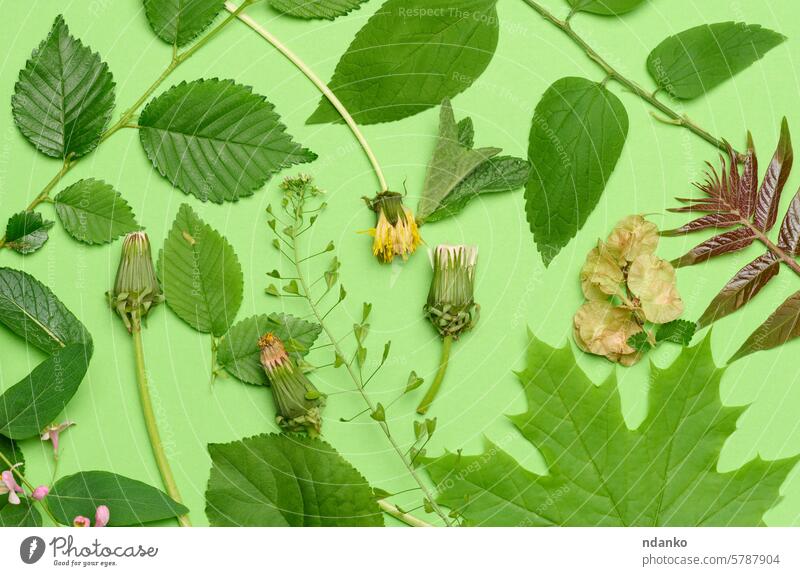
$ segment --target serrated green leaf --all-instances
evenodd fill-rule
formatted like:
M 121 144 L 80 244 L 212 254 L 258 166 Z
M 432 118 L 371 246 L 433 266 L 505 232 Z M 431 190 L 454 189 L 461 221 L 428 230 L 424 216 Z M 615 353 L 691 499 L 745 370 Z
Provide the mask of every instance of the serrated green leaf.
M 466 207 L 468 203 L 480 195 L 504 192 L 511 192 L 522 188 L 529 179 L 531 167 L 530 163 L 526 160 L 509 156 L 497 156 L 483 163 L 459 183 L 436 210 L 425 218 L 426 223 L 436 222 L 456 215 Z
M 571 348 L 554 349 L 533 338 L 528 348 L 526 367 L 519 375 L 528 403 L 528 412 L 511 418 L 524 437 L 538 448 L 548 465 L 548 476 L 529 472 L 498 446 L 490 445 L 485 453 L 474 457 L 449 454 L 429 462 L 427 469 L 441 490 L 439 501 L 461 515 L 469 525 L 538 526 L 753 526 L 761 524 L 764 513 L 780 500 L 780 487 L 799 457 L 769 462 L 756 458 L 737 470 L 721 473 L 715 468 L 724 443 L 736 429 L 736 423 L 745 408 L 723 406 L 718 395 L 723 370 L 715 367 L 708 338 L 694 348 L 685 348 L 669 368 L 652 367 L 648 415 L 636 430 L 629 430 L 624 421 L 614 374 L 598 387 L 578 368 Z
M 269 102 L 250 88 L 228 80 L 211 79 L 181 83 L 151 101 L 139 117 L 141 142 L 149 159 L 162 175 L 179 189 L 204 201 L 233 202 L 253 194 L 275 173 L 291 165 L 313 161 L 317 156 L 293 141 Z
M 258 436 L 231 443 L 209 445 L 212 467 L 206 495 L 206 512 L 211 526 L 255 526 L 259 527 L 302 526 L 383 526 L 383 518 L 376 503 L 372 489 L 362 475 L 346 461 L 325 441 L 305 437 L 272 434 Z
M 22 439 L 39 435 L 42 429 L 49 424 L 62 412 L 77 390 L 86 373 L 92 353 L 92 347 L 81 343 L 74 343 L 55 351 L 52 356 L 43 361 L 27 376 L 0 395 L 0 434 L 12 439 Z
M 305 321 L 287 314 L 274 313 L 269 315 L 260 315 L 251 317 L 235 324 L 219 343 L 217 361 L 229 374 L 246 383 L 257 385 L 268 385 L 269 381 L 260 362 L 259 338 L 265 334 L 271 332 L 284 342 L 289 353 L 298 361 L 306 355 L 322 331 L 321 327 L 317 324 Z
M 158 268 L 167 304 L 178 316 L 197 331 L 222 336 L 232 324 L 241 304 L 243 296 L 243 273 L 237 257 L 232 247 L 224 237 L 198 217 L 188 204 L 182 204 L 159 257 Z
M 783 35 L 760 26 L 733 22 L 700 25 L 663 40 L 650 54 L 647 61 L 648 71 L 659 86 L 673 96 L 682 99 L 691 99 L 702 95 L 748 67 L 787 38 Z
M 338 64 L 329 86 L 361 125 L 399 120 L 439 105 L 446 98 L 451 98 L 467 89 L 484 72 L 492 58 L 497 45 L 499 30 L 497 25 L 496 0 L 461 0 L 456 8 L 450 0 L 388 0 L 358 33 Z M 340 115 L 327 99 L 323 99 L 307 123 L 316 124 L 342 121 Z
M 64 305 L 49 288 L 27 273 L 9 268 L 0 268 L 0 323 L 22 338 L 29 344 L 47 353 L 52 353 L 72 343 L 84 343 L 90 346 L 91 338 L 83 325 Z
M 102 181 L 90 178 L 79 181 L 63 190 L 54 198 L 55 208 L 61 222 L 68 233 L 77 240 L 89 244 L 101 244 L 108 243 L 123 235 L 140 229 L 130 206 L 112 186 Z
M 656 335 L 657 342 L 669 342 L 678 344 L 684 346 L 688 346 L 691 342 L 697 327 L 695 323 L 684 320 L 675 320 L 659 326 Z
M 579 11 L 601 15 L 620 15 L 629 12 L 642 4 L 645 0 L 568 0 L 569 4 L 573 7 L 575 11 Z
M 325 19 L 332 20 L 336 18 L 347 14 L 354 10 L 358 9 L 366 0 L 269 0 L 269 4 L 276 10 L 283 14 L 299 18 L 308 19 Z
M 6 501 L 0 501 L 0 527 L 38 527 L 42 526 L 42 520 L 41 515 L 34 505 L 32 500 L 22 497 L 19 505 L 14 505 L 10 504 Z
M 14 250 L 22 254 L 27 254 L 32 253 L 41 248 L 48 239 L 48 230 L 53 227 L 54 222 L 45 220 L 39 212 L 24 211 L 14 215 L 9 218 L 6 228 L 5 237 L 5 246 Z
M 489 148 L 473 149 L 462 146 L 459 140 L 459 131 L 450 102 L 447 98 L 442 104 L 440 114 L 439 136 L 432 158 L 428 166 L 422 194 L 417 211 L 417 217 L 424 221 L 428 215 L 440 208 L 446 199 L 460 183 L 480 165 L 501 152 L 500 148 Z
M 628 132 L 628 118 L 624 107 L 617 97 L 600 84 L 583 78 L 569 77 L 558 80 L 545 93 L 535 110 L 529 145 L 529 157 L 532 167 L 525 192 L 527 218 L 538 249 L 546 266 L 582 227 L 597 204 L 620 156 Z
M 62 16 L 58 15 L 48 36 L 33 53 L 20 74 L 12 99 L 13 116 L 16 124 L 24 136 L 41 152 L 52 157 L 65 158 L 69 155 L 79 157 L 88 153 L 96 147 L 109 120 L 114 106 L 114 84 L 112 75 L 100 56 L 71 36 Z
M 145 13 L 152 29 L 159 38 L 168 43 L 180 47 L 191 41 L 210 24 L 224 7 L 225 0 L 144 0 Z
M 79 515 L 94 519 L 96 508 L 101 505 L 108 506 L 110 513 L 109 526 L 137 526 L 151 522 L 173 518 L 188 512 L 186 507 L 176 502 L 160 490 L 140 481 L 109 472 L 101 471 L 86 471 L 60 478 L 53 486 L 47 498 L 47 502 L 57 520 L 66 525 L 71 525 L 74 518 Z

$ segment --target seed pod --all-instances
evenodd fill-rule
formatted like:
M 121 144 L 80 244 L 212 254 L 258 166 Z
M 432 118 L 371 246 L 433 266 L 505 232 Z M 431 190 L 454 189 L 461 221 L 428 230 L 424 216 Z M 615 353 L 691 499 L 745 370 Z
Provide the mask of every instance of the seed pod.
M 123 241 L 121 258 L 113 291 L 108 294 L 110 303 L 113 309 L 120 315 L 129 331 L 141 329 L 141 319 L 147 315 L 151 308 L 164 300 L 153 266 L 150 245 L 147 235 L 144 231 L 137 231 L 127 235 Z
M 440 245 L 435 250 L 433 260 L 434 273 L 426 305 L 424 309 L 426 315 L 442 337 L 450 336 L 456 339 L 463 333 L 472 328 L 478 320 L 480 307 L 475 303 L 473 295 L 476 263 L 478 250 L 475 246 L 460 246 Z

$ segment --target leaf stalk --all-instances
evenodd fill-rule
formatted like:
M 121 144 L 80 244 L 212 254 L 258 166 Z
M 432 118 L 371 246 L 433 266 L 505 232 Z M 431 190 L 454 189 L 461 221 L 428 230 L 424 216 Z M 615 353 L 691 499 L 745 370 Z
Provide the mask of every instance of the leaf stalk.
M 424 396 L 417 409 L 417 413 L 421 415 L 425 415 L 438 394 L 445 376 L 449 363 L 450 353 L 453 341 L 453 335 L 446 335 L 442 341 L 442 351 L 438 370 L 434 380 L 425 396 Z

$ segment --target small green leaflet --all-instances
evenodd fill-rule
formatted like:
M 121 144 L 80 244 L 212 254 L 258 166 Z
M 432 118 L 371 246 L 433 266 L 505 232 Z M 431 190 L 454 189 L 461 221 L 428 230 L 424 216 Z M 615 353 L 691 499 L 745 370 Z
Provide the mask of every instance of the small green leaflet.
M 376 503 L 372 489 L 362 475 L 326 442 L 297 435 L 265 434 L 226 444 L 209 444 L 212 466 L 206 497 L 206 512 L 211 526 L 287 527 L 292 526 L 383 526 L 383 518 Z
M 276 10 L 286 15 L 307 19 L 325 19 L 332 20 L 337 17 L 345 15 L 354 10 L 359 8 L 366 0 L 269 0 L 269 4 Z
M 69 155 L 80 157 L 90 152 L 96 147 L 109 120 L 114 106 L 114 82 L 107 66 L 96 53 L 71 36 L 62 16 L 58 15 L 48 36 L 33 53 L 20 74 L 12 99 L 13 116 L 16 124 L 24 136 L 41 152 L 52 157 L 65 158 Z
M 246 383 L 257 385 L 268 385 L 269 381 L 260 362 L 259 338 L 270 331 L 283 342 L 288 352 L 298 361 L 304 358 L 323 329 L 317 324 L 305 321 L 290 315 L 273 313 L 254 316 L 237 323 L 221 340 L 218 347 L 217 361 L 229 374 Z
M 55 518 L 60 522 L 69 526 L 77 515 L 94 518 L 96 508 L 101 505 L 106 505 L 110 511 L 109 526 L 138 526 L 146 523 L 173 518 L 188 512 L 186 507 L 176 502 L 160 490 L 140 481 L 109 472 L 101 471 L 86 471 L 60 478 L 53 486 L 47 500 Z
M 224 6 L 226 0 L 144 0 L 144 4 L 146 15 L 151 27 L 157 36 L 167 43 L 180 47 L 191 41 L 211 23 Z
M 654 327 L 656 344 L 667 342 L 678 344 L 684 346 L 689 346 L 697 328 L 696 324 L 692 322 L 683 320 L 675 320 L 665 324 Z M 651 348 L 644 331 L 632 336 L 628 339 L 628 344 L 636 350 L 645 351 Z
M 647 65 L 649 73 L 662 89 L 677 98 L 692 99 L 702 95 L 748 67 L 787 38 L 783 35 L 760 26 L 733 22 L 725 22 L 699 26 L 686 30 L 661 42 L 649 55 Z
M 398 120 L 440 105 L 445 98 L 451 98 L 469 88 L 489 65 L 497 45 L 499 30 L 497 25 L 496 0 L 462 0 L 456 5 L 450 0 L 387 0 L 359 32 L 339 62 L 329 85 L 359 124 L 372 124 Z M 341 122 L 340 115 L 327 99 L 323 98 L 318 108 L 307 121 L 311 124 Z
M 55 209 L 62 224 L 68 233 L 76 240 L 89 244 L 101 244 L 108 243 L 123 235 L 140 229 L 130 206 L 112 186 L 102 181 L 89 178 L 79 181 L 60 192 L 54 199 Z
M 579 11 L 603 15 L 620 15 L 629 12 L 642 4 L 645 0 L 567 0 L 575 11 Z
M 167 304 L 175 314 L 199 332 L 208 333 L 218 336 L 225 334 L 232 323 L 242 302 L 244 281 L 242 270 L 234 250 L 225 238 L 198 217 L 188 204 L 182 204 L 159 257 L 158 270 Z
M 253 194 L 276 172 L 295 164 L 310 162 L 316 159 L 316 155 L 293 141 L 270 103 L 263 96 L 253 93 L 251 88 L 228 80 L 210 79 L 181 83 L 151 101 L 144 110 L 139 119 L 141 141 L 148 158 L 164 177 L 181 190 L 202 200 L 218 203 L 233 202 Z
M 556 81 L 545 93 L 535 110 L 529 142 L 529 157 L 532 167 L 525 192 L 527 218 L 538 249 L 546 266 L 582 227 L 597 204 L 618 161 L 627 136 L 628 118 L 624 107 L 617 97 L 600 84 L 583 78 L 569 77 Z
M 43 246 L 48 239 L 48 230 L 53 226 L 54 222 L 45 220 L 39 212 L 24 211 L 14 215 L 9 219 L 6 227 L 5 240 L 5 246 L 14 250 L 22 254 L 28 254 L 34 252 Z
M 735 471 L 720 473 L 716 469 L 720 452 L 746 407 L 726 407 L 720 403 L 719 386 L 724 370 L 715 366 L 708 337 L 694 348 L 685 348 L 669 368 L 651 368 L 648 416 L 635 431 L 628 429 L 623 418 L 614 373 L 598 387 L 577 367 L 571 348 L 554 349 L 531 337 L 525 370 L 519 374 L 528 402 L 528 412 L 510 418 L 525 438 L 538 448 L 548 465 L 548 476 L 529 472 L 498 446 L 489 446 L 484 454 L 469 457 L 450 453 L 430 462 L 427 469 L 436 485 L 443 489 L 438 500 L 456 511 L 472 526 L 754 526 L 762 524 L 764 513 L 780 501 L 780 487 L 799 457 L 769 462 L 756 458 Z

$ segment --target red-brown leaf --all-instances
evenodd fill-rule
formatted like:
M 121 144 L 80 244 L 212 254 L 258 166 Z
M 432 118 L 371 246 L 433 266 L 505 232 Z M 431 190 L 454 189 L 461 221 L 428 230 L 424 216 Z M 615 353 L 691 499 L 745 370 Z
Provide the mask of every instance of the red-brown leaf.
M 787 119 L 783 118 L 779 143 L 775 153 L 762 182 L 756 203 L 753 223 L 762 231 L 770 230 L 776 222 L 781 193 L 791 170 L 793 162 L 793 153 Z
M 697 246 L 686 254 L 671 263 L 676 267 L 680 267 L 692 265 L 703 262 L 715 256 L 740 250 L 752 244 L 755 238 L 755 234 L 750 228 L 742 227 L 713 237 Z
M 697 322 L 698 327 L 704 327 L 738 310 L 746 304 L 773 278 L 780 272 L 780 260 L 772 253 L 768 252 L 742 268 L 728 283 L 710 304 Z
M 795 338 L 800 336 L 800 291 L 792 295 L 782 304 L 776 310 L 760 327 L 756 329 L 742 346 L 730 360 L 732 362 L 754 352 L 771 349 L 781 345 Z
M 755 204 L 758 188 L 758 164 L 751 134 L 748 131 L 747 138 L 747 151 L 743 163 L 743 167 L 739 187 L 739 197 L 737 202 L 741 214 L 748 218 L 752 217 L 755 209 Z
M 716 229 L 729 228 L 742 222 L 737 214 L 719 213 L 713 213 L 696 219 L 678 228 L 661 232 L 661 236 L 669 237 L 681 235 L 701 230 L 712 228 Z
M 779 247 L 792 255 L 796 255 L 800 254 L 800 192 L 799 190 L 790 204 L 781 226 L 779 237 Z

